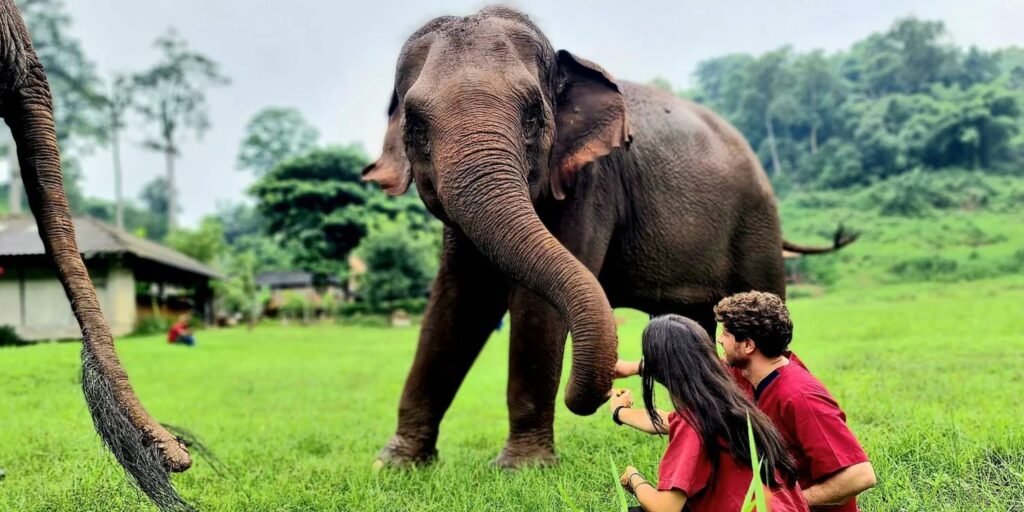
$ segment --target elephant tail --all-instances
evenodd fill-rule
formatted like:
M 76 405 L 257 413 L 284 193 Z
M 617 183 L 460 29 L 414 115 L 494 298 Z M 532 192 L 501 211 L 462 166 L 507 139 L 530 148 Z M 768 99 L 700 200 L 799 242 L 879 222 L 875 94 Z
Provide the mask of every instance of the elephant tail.
M 833 244 L 830 248 L 822 246 L 818 247 L 804 246 L 795 244 L 783 239 L 783 250 L 803 254 L 825 254 L 835 252 L 852 243 L 858 239 L 860 233 L 846 231 L 841 223 L 833 236 Z

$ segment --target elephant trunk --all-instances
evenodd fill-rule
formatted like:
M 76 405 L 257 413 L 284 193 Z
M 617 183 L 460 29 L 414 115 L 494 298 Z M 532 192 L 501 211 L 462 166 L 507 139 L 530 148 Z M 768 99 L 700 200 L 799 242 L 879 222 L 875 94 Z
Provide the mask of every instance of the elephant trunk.
M 184 471 L 191 463 L 188 452 L 176 437 L 149 416 L 135 395 L 115 352 L 112 336 L 101 311 L 94 288 L 77 248 L 69 207 L 63 188 L 61 165 L 52 111 L 52 98 L 44 71 L 35 54 L 23 21 L 10 0 L 0 0 L 0 22 L 7 28 L 2 37 L 15 39 L 16 54 L 4 55 L 8 72 L 17 72 L 18 76 L 0 101 L 3 116 L 12 131 L 28 199 L 47 253 L 53 258 L 58 274 L 83 333 L 83 362 L 82 387 L 97 431 L 104 442 L 137 485 L 163 510 L 191 510 L 190 506 L 179 497 L 170 482 L 169 471 Z
M 472 151 L 462 151 L 459 157 L 439 162 L 438 196 L 448 216 L 495 266 L 518 283 L 536 293 L 558 310 L 569 329 L 573 341 L 571 373 L 565 396 L 566 406 L 576 414 L 587 415 L 593 413 L 606 399 L 611 388 L 617 353 L 616 328 L 611 307 L 595 276 L 560 243 L 544 226 L 530 201 L 523 159 L 513 143 L 497 129 L 490 135 L 478 131 L 459 138 L 461 148 L 472 147 Z

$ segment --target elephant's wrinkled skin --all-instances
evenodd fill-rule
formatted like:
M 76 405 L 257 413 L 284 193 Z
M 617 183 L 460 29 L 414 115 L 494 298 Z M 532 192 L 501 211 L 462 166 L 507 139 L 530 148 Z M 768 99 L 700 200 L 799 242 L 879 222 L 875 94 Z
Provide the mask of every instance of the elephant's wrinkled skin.
M 511 310 L 510 377 L 507 394 L 511 432 L 497 463 L 508 467 L 555 461 L 552 421 L 567 331 L 573 338 L 572 369 L 564 401 L 575 414 L 593 414 L 611 388 L 617 343 L 612 307 L 632 307 L 652 313 L 680 313 L 694 318 L 714 333 L 712 305 L 727 294 L 754 289 L 784 294 L 782 240 L 775 200 L 765 173 L 743 137 L 722 119 L 704 108 L 654 88 L 615 80 L 597 65 L 565 51 L 555 52 L 543 34 L 523 14 L 504 8 L 488 8 L 467 18 L 445 17 L 431 21 L 407 40 L 399 57 L 383 156 L 364 170 L 364 179 L 378 183 L 390 194 L 403 194 L 413 179 L 427 208 L 446 224 L 440 269 L 422 328 L 417 353 L 401 398 L 397 432 L 379 456 L 387 465 L 432 461 L 440 422 L 475 357 L 504 312 Z
M 27 197 L 47 252 L 52 258 L 83 334 L 82 362 L 82 387 L 96 430 L 134 482 L 163 510 L 191 510 L 190 506 L 179 498 L 170 482 L 169 472 L 186 470 L 192 463 L 184 442 L 153 419 L 138 400 L 118 359 L 110 331 L 100 309 L 94 288 L 76 245 L 74 229 L 62 183 L 61 163 L 53 117 L 51 93 L 44 70 L 37 57 L 21 15 L 11 0 L 0 0 L 0 113 L 12 131 Z

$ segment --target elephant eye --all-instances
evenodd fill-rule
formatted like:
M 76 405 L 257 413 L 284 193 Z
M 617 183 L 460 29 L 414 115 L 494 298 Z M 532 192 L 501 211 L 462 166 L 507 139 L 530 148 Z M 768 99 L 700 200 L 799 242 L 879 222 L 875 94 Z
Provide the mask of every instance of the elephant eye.
M 543 127 L 543 111 L 539 104 L 534 104 L 526 109 L 523 114 L 523 122 L 524 137 L 527 143 L 531 144 L 535 142 Z
M 406 117 L 406 143 L 414 148 L 419 152 L 425 155 L 430 155 L 430 144 L 427 124 L 421 117 L 411 112 L 407 112 Z

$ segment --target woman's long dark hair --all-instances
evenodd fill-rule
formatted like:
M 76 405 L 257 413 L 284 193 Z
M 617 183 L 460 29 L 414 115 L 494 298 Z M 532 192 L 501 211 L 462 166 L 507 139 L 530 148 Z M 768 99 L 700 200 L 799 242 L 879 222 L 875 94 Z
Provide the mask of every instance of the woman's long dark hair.
M 668 432 L 667 425 L 662 424 L 656 411 L 654 397 L 654 383 L 658 382 L 667 388 L 673 402 L 674 409 L 699 432 L 703 446 L 712 463 L 712 482 L 717 474 L 722 447 L 719 440 L 724 438 L 733 459 L 751 467 L 747 422 L 749 416 L 762 465 L 762 481 L 772 487 L 781 486 L 775 475 L 780 475 L 789 487 L 796 481 L 796 468 L 781 436 L 768 419 L 742 392 L 725 370 L 706 331 L 694 321 L 680 315 L 664 315 L 653 319 L 643 333 L 642 391 L 645 407 L 657 431 Z

